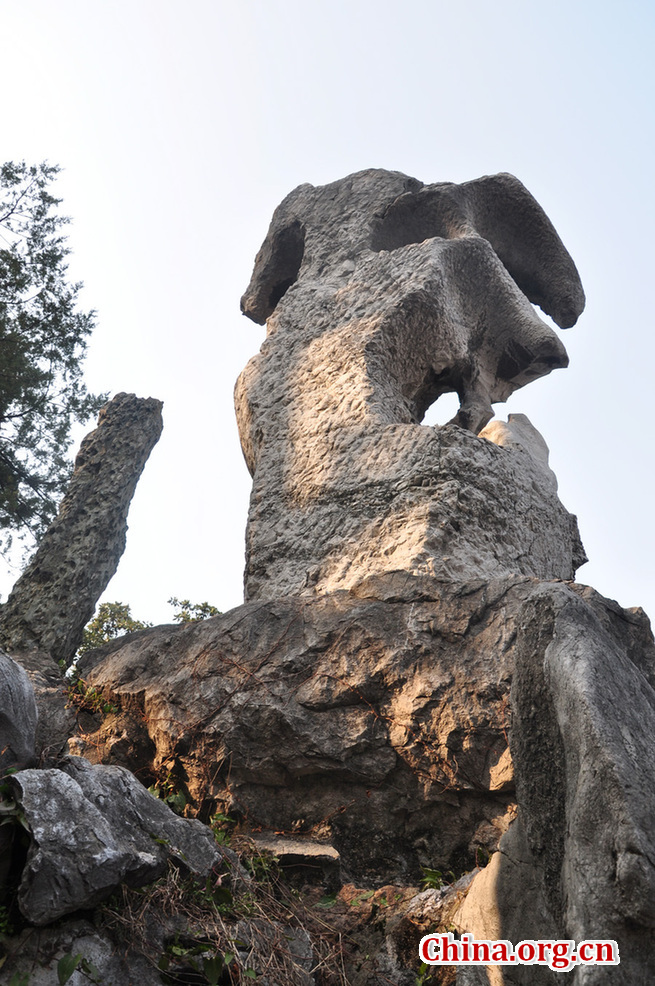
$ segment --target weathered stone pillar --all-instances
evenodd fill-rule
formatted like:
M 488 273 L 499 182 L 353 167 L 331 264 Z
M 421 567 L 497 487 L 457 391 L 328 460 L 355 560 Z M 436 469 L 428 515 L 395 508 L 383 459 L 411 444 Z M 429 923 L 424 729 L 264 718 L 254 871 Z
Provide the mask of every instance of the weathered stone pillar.
M 63 660 L 69 665 L 82 638 L 83 628 L 93 614 L 98 599 L 114 574 L 125 547 L 128 511 L 136 486 L 149 455 L 162 431 L 161 402 L 152 398 L 142 399 L 122 392 L 100 410 L 97 428 L 83 440 L 68 489 L 56 518 L 45 534 L 33 558 L 0 611 L 0 641 L 9 652 L 47 651 L 55 661 Z

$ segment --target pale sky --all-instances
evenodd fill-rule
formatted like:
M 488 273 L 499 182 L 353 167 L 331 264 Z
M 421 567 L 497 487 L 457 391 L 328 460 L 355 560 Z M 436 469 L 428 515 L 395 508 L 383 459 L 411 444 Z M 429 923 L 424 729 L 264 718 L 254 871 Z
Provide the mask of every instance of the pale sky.
M 655 616 L 655 531 L 651 510 L 654 469 L 650 435 L 655 347 L 649 291 L 653 278 L 653 107 L 655 92 L 655 7 L 649 2 L 428 0 L 299 2 L 295 0 L 185 0 L 0 0 L 2 116 L 0 160 L 51 161 L 65 168 L 56 189 L 74 223 L 69 228 L 72 277 L 85 281 L 83 304 L 99 313 L 85 372 L 89 388 L 163 399 L 165 431 L 147 465 L 130 512 L 127 552 L 104 598 L 129 603 L 137 618 L 169 621 L 168 596 L 188 597 L 227 609 L 241 603 L 244 537 L 250 481 L 240 451 L 231 397 L 235 378 L 264 340 L 264 330 L 240 316 L 239 302 L 275 206 L 299 182 L 322 184 L 370 166 L 402 171 L 426 182 L 462 181 L 504 170 L 517 175 L 547 211 L 580 270 L 588 305 L 577 326 L 562 334 L 572 365 L 519 391 L 496 413 L 525 412 L 546 438 L 565 507 L 576 514 L 590 561 L 577 577 L 626 606 L 641 605 Z M 6 571 L 0 581 L 3 596 L 18 573 Z M 450 417 L 437 404 L 435 421 Z

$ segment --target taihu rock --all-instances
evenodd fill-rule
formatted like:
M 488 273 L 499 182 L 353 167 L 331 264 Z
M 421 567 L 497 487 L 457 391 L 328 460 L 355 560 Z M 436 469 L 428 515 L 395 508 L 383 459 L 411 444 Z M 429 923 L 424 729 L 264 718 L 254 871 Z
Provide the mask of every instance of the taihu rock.
M 463 184 L 426 185 L 398 173 L 371 169 L 323 187 L 301 185 L 277 208 L 241 307 L 256 322 L 267 320 L 267 340 L 237 381 L 236 406 L 242 446 L 253 480 L 247 538 L 246 599 L 270 598 L 291 593 L 312 594 L 350 587 L 366 575 L 395 569 L 459 580 L 516 573 L 543 578 L 571 578 L 584 559 L 574 519 L 561 507 L 551 483 L 532 482 L 522 442 L 500 448 L 476 436 L 492 415 L 491 403 L 505 400 L 516 388 L 567 363 L 566 351 L 553 331 L 539 318 L 530 302 L 539 303 L 562 327 L 575 323 L 585 299 L 575 267 L 544 212 L 517 179 L 504 174 Z M 420 428 L 419 423 L 430 404 L 447 391 L 457 391 L 462 404 L 451 429 Z
M 538 926 L 564 939 L 613 937 L 630 956 L 624 981 L 599 966 L 594 983 L 634 981 L 651 966 L 649 943 L 655 903 L 650 858 L 655 836 L 651 806 L 653 751 L 651 727 L 655 650 L 648 620 L 640 610 L 627 611 L 585 587 L 518 578 L 456 585 L 397 573 L 372 578 L 351 592 L 247 605 L 195 626 L 152 629 L 84 656 L 81 673 L 123 709 L 78 743 L 103 759 L 143 757 L 145 726 L 153 773 L 163 764 L 186 783 L 199 804 L 214 797 L 254 827 L 316 834 L 339 850 L 345 878 L 374 882 L 418 879 L 420 865 L 458 871 L 501 846 L 501 852 L 476 880 L 460 928 L 485 938 L 536 938 Z M 510 837 L 517 801 L 525 835 Z M 504 982 L 530 983 L 528 967 Z M 490 906 L 489 887 L 501 888 Z

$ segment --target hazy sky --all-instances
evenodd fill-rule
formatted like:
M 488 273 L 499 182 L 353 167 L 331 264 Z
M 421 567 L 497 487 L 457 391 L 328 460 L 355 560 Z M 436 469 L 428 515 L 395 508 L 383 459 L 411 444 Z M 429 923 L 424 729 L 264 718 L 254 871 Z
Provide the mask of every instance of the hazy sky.
M 164 400 L 165 431 L 145 470 L 131 510 L 127 552 L 105 598 L 130 602 L 134 615 L 157 622 L 171 618 L 165 599 L 174 594 L 230 608 L 242 600 L 243 543 L 250 479 L 241 456 L 232 404 L 233 381 L 264 339 L 264 330 L 240 316 L 239 301 L 275 205 L 299 182 L 326 183 L 368 166 L 401 170 L 426 182 L 466 180 L 503 170 L 516 174 L 544 207 L 579 267 L 589 304 L 577 326 L 562 334 L 572 365 L 518 392 L 496 413 L 525 412 L 547 440 L 566 508 L 577 514 L 590 561 L 577 577 L 627 606 L 640 604 L 655 615 L 652 419 L 654 349 L 650 289 L 653 279 L 653 135 L 655 7 L 647 2 L 429 0 L 321 2 L 186 0 L 0 0 L 2 116 L 0 160 L 51 161 L 65 168 L 57 187 L 70 217 L 71 275 L 85 282 L 83 303 L 98 310 L 98 324 L 87 363 L 87 383 L 94 390 L 130 391 Z M 0 587 L 4 594 L 17 573 L 7 573 Z

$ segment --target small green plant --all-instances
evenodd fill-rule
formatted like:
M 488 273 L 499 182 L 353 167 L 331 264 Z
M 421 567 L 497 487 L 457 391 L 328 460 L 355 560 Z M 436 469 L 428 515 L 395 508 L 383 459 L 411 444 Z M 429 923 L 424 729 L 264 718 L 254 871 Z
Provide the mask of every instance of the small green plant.
M 452 884 L 456 879 L 455 875 L 451 870 L 444 874 L 439 870 L 426 867 L 421 867 L 423 876 L 420 882 L 423 889 L 439 889 L 444 886 Z
M 265 851 L 245 858 L 245 864 L 253 878 L 257 881 L 265 882 L 278 874 L 279 870 L 279 859 L 274 854 Z
M 177 814 L 182 815 L 188 802 L 187 796 L 183 791 L 178 789 L 178 781 L 170 770 L 164 779 L 156 781 L 153 785 L 148 788 L 149 792 L 155 797 L 164 802 Z
M 178 981 L 177 973 L 181 964 L 204 978 L 209 986 L 218 986 L 223 972 L 233 961 L 236 953 L 227 951 L 223 953 L 219 951 L 212 949 L 208 942 L 202 941 L 183 940 L 177 935 L 175 940 L 168 944 L 158 963 L 158 967 L 163 976 L 165 982 L 174 983 Z
M 337 900 L 337 895 L 338 894 L 334 893 L 323 896 L 316 904 L 316 907 L 324 909 L 328 909 L 334 906 Z
M 359 894 L 354 898 L 350 902 L 351 906 L 358 906 L 362 903 L 368 900 L 374 896 L 375 892 L 374 890 L 370 890 Z
M 85 711 L 93 714 L 100 713 L 104 715 L 115 714 L 119 711 L 118 706 L 108 700 L 95 687 L 89 686 L 78 674 L 73 674 L 66 690 L 69 704 L 74 706 L 80 711 Z
M 29 986 L 29 974 L 25 973 L 15 972 L 12 976 L 9 982 L 8 986 Z
M 475 865 L 481 869 L 487 866 L 491 858 L 491 854 L 485 847 L 477 846 L 475 852 Z
M 87 960 L 80 952 L 75 955 L 71 953 L 67 953 L 62 956 L 57 965 L 57 973 L 59 986 L 64 986 L 71 978 L 74 972 L 78 969 L 85 977 L 88 981 L 96 986 L 102 986 L 104 981 L 99 971 L 94 964 Z
M 209 874 L 204 884 L 195 883 L 193 887 L 193 891 L 198 901 L 208 907 L 216 909 L 221 914 L 228 913 L 234 904 L 233 896 L 229 886 L 223 883 L 223 878 Z
M 422 962 L 419 967 L 418 974 L 415 981 L 415 986 L 426 986 L 432 975 L 431 967 L 426 962 Z
M 209 823 L 215 839 L 219 845 L 226 846 L 230 844 L 232 836 L 232 829 L 236 823 L 235 819 L 224 813 L 218 812 L 210 818 Z

